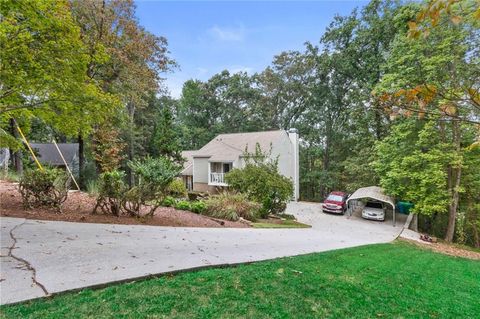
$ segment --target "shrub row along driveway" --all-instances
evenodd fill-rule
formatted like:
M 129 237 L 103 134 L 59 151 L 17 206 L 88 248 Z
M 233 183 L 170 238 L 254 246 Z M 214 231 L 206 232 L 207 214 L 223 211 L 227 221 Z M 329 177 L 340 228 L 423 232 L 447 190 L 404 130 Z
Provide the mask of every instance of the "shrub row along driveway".
M 239 229 L 183 228 L 129 225 L 115 225 L 40 221 L 1 217 L 1 303 L 5 304 L 30 299 L 64 291 L 169 272 L 207 266 L 242 263 L 376 243 L 388 242 L 396 238 L 401 229 L 390 224 L 373 222 L 323 214 L 318 204 L 291 203 L 287 211 L 299 216 L 299 220 L 311 223 L 313 227 L 309 229 Z

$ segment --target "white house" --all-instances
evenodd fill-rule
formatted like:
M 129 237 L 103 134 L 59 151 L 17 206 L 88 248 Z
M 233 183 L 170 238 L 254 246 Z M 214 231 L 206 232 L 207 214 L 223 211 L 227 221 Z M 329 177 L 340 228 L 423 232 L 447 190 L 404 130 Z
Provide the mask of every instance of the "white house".
M 195 151 L 185 151 L 181 153 L 186 160 L 181 175 L 188 189 L 200 192 L 216 192 L 220 189 L 228 186 L 225 182 L 225 174 L 234 168 L 241 168 L 245 163 L 245 149 L 249 153 L 254 153 L 257 143 L 265 154 L 269 154 L 273 160 L 278 158 L 278 164 L 279 172 L 293 181 L 294 187 L 294 198 L 296 201 L 299 197 L 299 148 L 298 133 L 296 129 L 290 129 L 288 132 L 283 130 L 261 132 L 257 132 L 226 134 L 220 134 L 200 149 Z

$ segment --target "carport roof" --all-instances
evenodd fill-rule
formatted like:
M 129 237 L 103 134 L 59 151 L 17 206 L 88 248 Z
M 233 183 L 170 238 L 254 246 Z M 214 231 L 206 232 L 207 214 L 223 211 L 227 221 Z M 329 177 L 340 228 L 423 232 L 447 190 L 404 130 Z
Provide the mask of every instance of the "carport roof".
M 395 207 L 394 200 L 389 196 L 384 194 L 384 192 L 382 188 L 377 186 L 370 186 L 368 187 L 360 188 L 355 191 L 347 200 L 347 202 L 354 199 L 369 198 L 384 202 L 390 204 L 394 209 Z
M 385 194 L 382 188 L 377 186 L 371 186 L 357 189 L 347 200 L 347 205 L 352 200 L 364 198 L 368 198 L 376 200 L 387 203 L 391 205 L 393 209 L 393 227 L 396 223 L 395 212 L 395 206 L 393 198 Z

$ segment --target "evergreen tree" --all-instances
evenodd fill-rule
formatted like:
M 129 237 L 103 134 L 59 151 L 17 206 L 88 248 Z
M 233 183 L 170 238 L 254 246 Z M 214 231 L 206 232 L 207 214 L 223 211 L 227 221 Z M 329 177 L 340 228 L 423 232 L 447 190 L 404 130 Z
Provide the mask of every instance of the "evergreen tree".
M 183 161 L 181 154 L 181 150 L 178 137 L 174 125 L 174 119 L 172 111 L 168 105 L 163 105 L 158 113 L 149 145 L 150 154 L 156 157 L 161 156 L 174 160 L 175 162 L 182 163 Z

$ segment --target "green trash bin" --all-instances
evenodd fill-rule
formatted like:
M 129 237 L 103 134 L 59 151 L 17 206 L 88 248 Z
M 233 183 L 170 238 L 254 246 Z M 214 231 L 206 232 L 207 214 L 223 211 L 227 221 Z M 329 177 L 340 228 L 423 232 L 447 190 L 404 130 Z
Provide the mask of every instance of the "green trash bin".
M 399 213 L 404 214 L 409 214 L 411 209 L 414 205 L 413 203 L 406 201 L 399 201 L 397 204 L 397 209 Z

